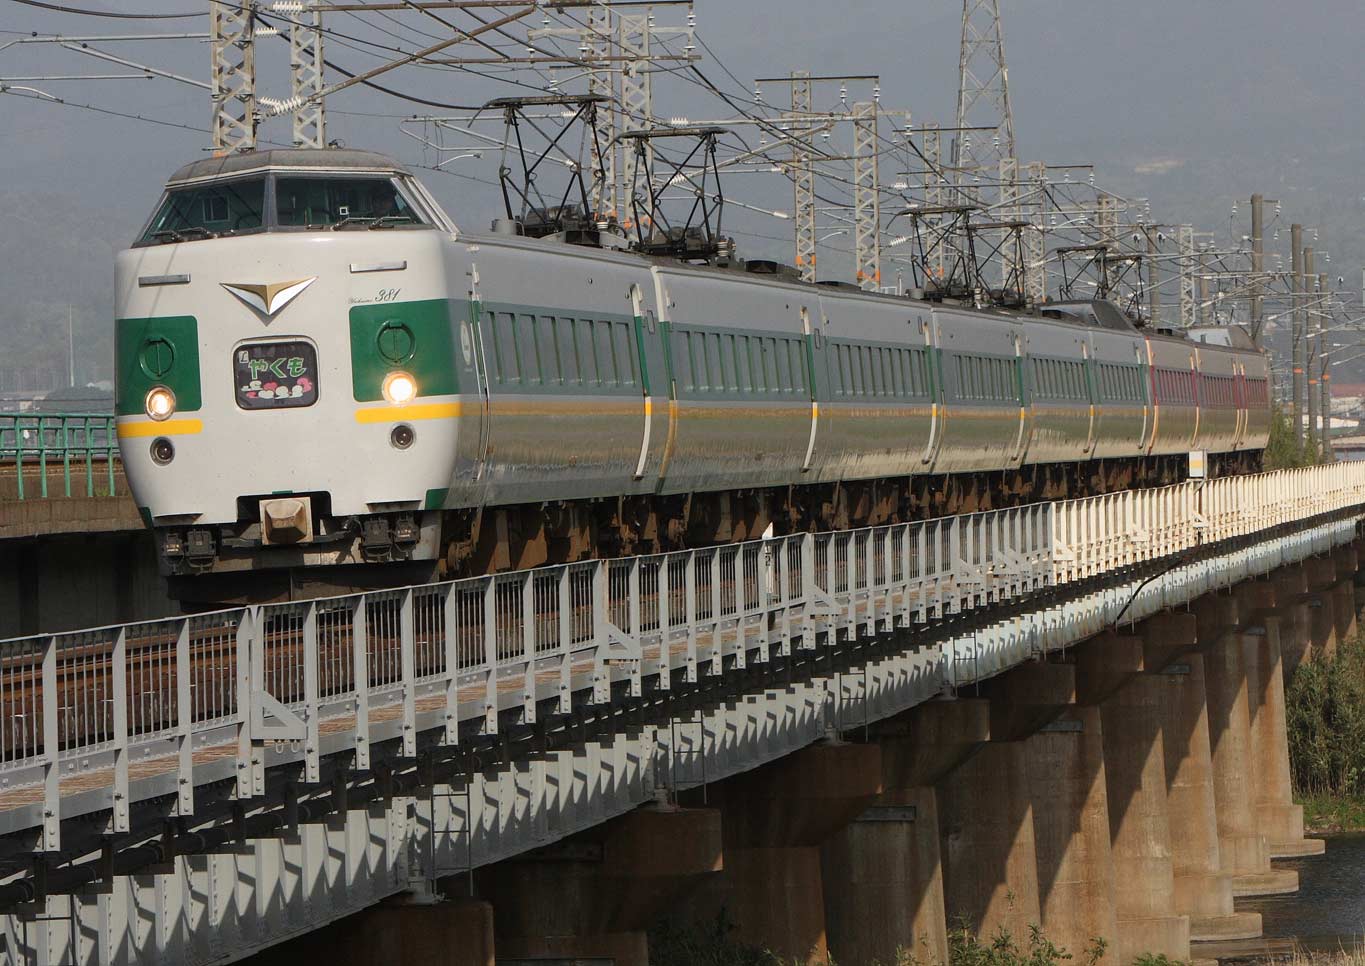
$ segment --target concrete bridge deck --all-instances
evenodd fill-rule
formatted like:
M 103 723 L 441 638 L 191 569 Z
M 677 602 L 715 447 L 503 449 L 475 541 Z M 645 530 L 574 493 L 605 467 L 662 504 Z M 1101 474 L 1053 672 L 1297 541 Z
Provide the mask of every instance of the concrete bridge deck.
M 1045 903 L 1036 868 L 1063 861 L 1078 834 L 1076 802 L 1049 781 L 1029 792 L 1026 742 L 1040 736 L 1119 772 L 1132 757 L 1127 743 L 1150 730 L 1157 698 L 1123 683 L 1151 668 L 1187 680 L 1196 649 L 1236 631 L 1245 725 L 1209 785 L 1240 783 L 1254 805 L 1246 643 L 1263 615 L 1200 604 L 1204 633 L 1170 623 L 1170 607 L 1327 559 L 1354 540 L 1365 510 L 1365 469 L 1342 464 L 853 532 L 793 538 L 7 641 L 0 666 L 0 839 L 6 947 L 30 962 L 226 962 L 300 936 L 389 898 L 452 882 L 477 882 L 499 919 L 499 950 L 544 955 L 521 911 L 499 896 L 537 861 L 592 869 L 598 887 L 608 865 L 621 885 L 662 859 L 637 826 L 698 824 L 672 853 L 666 881 L 716 880 L 721 852 L 748 938 L 786 946 L 885 941 L 889 927 L 854 926 L 857 909 L 826 896 L 804 922 L 834 835 L 916 837 L 946 808 L 946 901 L 985 927 L 1006 922 L 1005 892 L 1034 896 L 1018 916 L 1188 960 L 1191 935 L 1207 939 L 1248 933 L 1232 894 L 1290 888 L 1269 857 L 1307 849 L 1287 798 L 1287 763 L 1255 831 L 1251 807 L 1215 816 L 1229 871 L 1200 872 L 1226 885 L 1185 915 L 1175 913 L 1174 886 L 1118 900 L 1114 885 L 1104 915 L 1085 919 L 1053 886 L 1095 873 L 1086 863 L 1051 870 Z M 1150 863 L 1161 755 L 1148 743 L 1105 840 L 1113 866 Z M 949 734 L 923 716 L 985 700 L 989 727 Z M 740 884 L 791 878 L 788 913 L 753 908 Z M 989 803 L 1031 802 L 1028 835 L 1035 856 L 1015 856 L 1016 819 L 990 812 Z M 895 775 L 883 759 L 898 733 L 930 758 Z M 463 951 L 482 948 L 490 919 L 450 914 Z M 603 925 L 578 926 L 557 950 L 590 951 Z M 1270 710 L 1256 716 L 1264 750 L 1283 742 Z M 616 961 L 639 962 L 638 914 Z M 1013 881 L 1012 861 L 1034 869 L 1031 893 Z

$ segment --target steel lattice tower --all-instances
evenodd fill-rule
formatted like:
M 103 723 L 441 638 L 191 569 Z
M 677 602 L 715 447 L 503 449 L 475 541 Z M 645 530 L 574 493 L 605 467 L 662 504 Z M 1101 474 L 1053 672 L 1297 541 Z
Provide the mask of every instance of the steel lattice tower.
M 213 113 L 212 122 L 213 150 L 220 155 L 254 148 L 256 141 L 257 109 L 255 85 L 254 44 L 254 0 L 241 0 L 229 3 L 213 0 L 210 5 L 211 21 L 211 74 Z
M 321 98 L 310 100 L 324 89 L 323 41 L 321 15 L 318 10 L 303 10 L 295 14 L 290 30 L 290 57 L 291 101 L 300 105 L 292 114 L 293 142 L 297 147 L 312 148 L 326 147 L 324 103 Z
M 1014 129 L 1008 83 L 1008 77 L 998 0 L 964 0 L 959 69 L 960 82 L 956 117 L 957 133 L 955 160 L 959 182 L 974 176 L 996 177 L 1002 159 L 1016 157 Z M 993 128 L 994 134 L 987 130 L 968 130 L 972 128 Z
M 876 103 L 860 102 L 853 105 L 854 133 L 853 171 L 854 175 L 856 282 L 863 289 L 877 291 L 881 285 L 880 218 L 879 196 L 880 192 L 878 156 L 879 150 L 877 125 L 878 109 Z
M 809 70 L 793 70 L 791 76 L 791 112 L 788 116 L 793 153 L 792 174 L 794 188 L 795 258 L 802 279 L 810 283 L 816 280 L 816 245 L 814 167 L 812 162 L 813 144 L 813 133 L 811 129 L 812 91 L 811 76 Z

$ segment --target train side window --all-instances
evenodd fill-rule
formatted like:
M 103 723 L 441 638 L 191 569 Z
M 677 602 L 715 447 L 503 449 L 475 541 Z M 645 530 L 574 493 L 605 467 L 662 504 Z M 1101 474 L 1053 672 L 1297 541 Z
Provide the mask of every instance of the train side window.
M 543 381 L 544 370 L 541 355 L 541 341 L 540 326 L 535 316 L 521 313 L 518 317 L 518 336 L 521 341 L 520 350 L 528 383 L 539 386 Z
M 517 381 L 517 371 L 515 365 L 515 349 L 513 343 L 513 328 L 514 316 L 510 313 L 496 312 L 491 313 L 495 361 L 495 372 L 498 382 L 509 383 Z
M 674 329 L 674 332 L 680 340 L 680 346 L 682 351 L 678 353 L 676 362 L 677 370 L 676 377 L 685 390 L 691 391 L 695 389 L 695 364 L 692 344 L 691 333 Z
M 721 337 L 720 333 L 710 333 L 707 339 L 708 349 L 707 353 L 708 365 L 708 383 L 714 391 L 724 391 L 726 383 L 721 356 L 722 352 Z
M 573 324 L 575 349 L 576 353 L 579 383 L 584 385 L 598 382 L 596 361 L 592 351 L 592 344 L 591 321 L 584 319 L 574 319 Z
M 769 339 L 773 366 L 776 376 L 775 386 L 778 391 L 784 393 L 791 393 L 794 388 L 794 382 L 790 367 L 789 340 L 781 338 Z
M 623 385 L 634 386 L 637 381 L 637 371 L 631 323 L 621 322 L 610 323 L 613 335 L 613 347 L 616 355 L 619 377 Z

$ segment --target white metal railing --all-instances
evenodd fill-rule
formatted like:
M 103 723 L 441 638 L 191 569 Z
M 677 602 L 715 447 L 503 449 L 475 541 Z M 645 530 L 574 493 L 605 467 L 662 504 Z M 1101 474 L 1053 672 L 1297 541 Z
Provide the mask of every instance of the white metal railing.
M 353 748 L 358 769 L 368 768 L 371 742 L 399 738 L 405 754 L 415 755 L 419 732 L 435 729 L 444 742 L 457 743 L 462 721 L 496 732 L 500 712 L 517 708 L 528 723 L 547 699 L 566 713 L 577 690 L 599 703 L 612 701 L 613 686 L 638 696 L 647 677 L 666 690 L 672 681 L 807 649 L 845 634 L 909 626 L 1184 552 L 1189 548 L 1365 505 L 1365 463 L 1343 463 L 850 531 L 801 535 L 621 560 L 593 561 L 321 600 L 237 608 L 214 613 L 0 642 L 0 811 L 30 806 L 41 816 L 43 849 L 56 850 L 64 797 L 106 787 L 115 831 L 127 830 L 131 760 L 142 777 L 160 774 L 172 779 L 182 816 L 194 810 L 195 769 L 208 760 L 233 762 L 241 798 L 264 793 L 263 742 L 281 740 L 300 743 L 307 781 L 318 781 L 322 755 Z

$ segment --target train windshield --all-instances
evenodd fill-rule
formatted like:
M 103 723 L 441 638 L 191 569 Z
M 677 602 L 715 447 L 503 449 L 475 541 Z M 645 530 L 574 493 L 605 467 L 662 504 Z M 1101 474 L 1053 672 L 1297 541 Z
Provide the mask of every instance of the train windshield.
M 390 179 L 325 176 L 279 177 L 276 182 L 276 223 L 282 227 L 326 228 L 339 229 L 350 227 L 373 228 L 415 226 L 428 226 L 428 221 Z
M 170 190 L 140 241 L 144 243 L 175 242 L 241 232 L 260 230 L 264 224 L 265 200 L 265 178 L 250 178 Z

